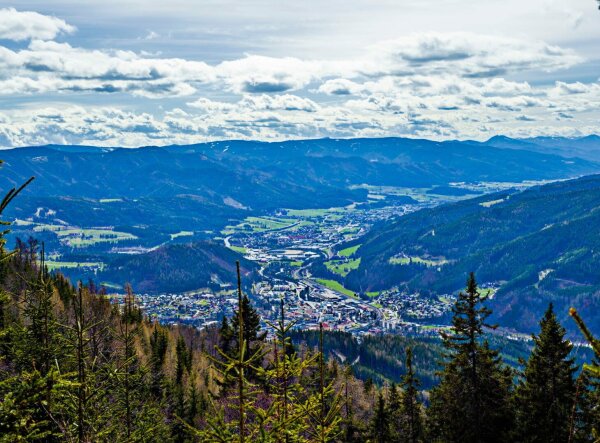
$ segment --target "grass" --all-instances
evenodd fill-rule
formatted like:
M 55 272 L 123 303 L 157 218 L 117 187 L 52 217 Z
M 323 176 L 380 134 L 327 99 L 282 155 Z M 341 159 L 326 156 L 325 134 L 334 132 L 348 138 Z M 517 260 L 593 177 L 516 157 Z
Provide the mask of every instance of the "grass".
M 193 236 L 195 232 L 191 231 L 181 231 L 179 232 L 174 234 L 170 234 L 171 241 L 172 240 L 173 240 L 180 237 L 189 236 Z
M 80 228 L 60 225 L 42 224 L 38 224 L 32 229 L 37 232 L 49 231 L 55 233 L 58 237 L 60 242 L 68 246 L 78 248 L 93 245 L 97 243 L 108 242 L 116 242 L 126 240 L 134 240 L 138 237 L 129 233 L 116 231 L 106 228 L 97 229 L 93 228 Z
M 220 232 L 224 235 L 230 235 L 239 232 L 263 232 L 273 230 L 285 229 L 297 223 L 297 220 L 286 218 L 262 217 L 247 217 L 244 221 L 234 226 L 230 225 L 225 227 L 225 229 Z
M 333 280 L 323 279 L 315 279 L 318 283 L 332 290 L 343 294 L 349 297 L 354 298 L 358 298 L 355 293 L 345 288 L 338 282 Z
M 374 302 L 370 304 L 373 304 L 371 305 L 379 309 L 381 309 L 384 307 L 379 303 Z
M 292 261 L 289 263 L 291 266 L 300 267 L 304 264 L 303 263 L 302 261 Z
M 63 230 L 55 231 L 58 236 L 60 241 L 72 247 L 83 247 L 105 242 L 116 242 L 126 240 L 133 240 L 138 238 L 135 235 L 128 233 L 103 229 L 65 229 Z
M 48 260 L 44 262 L 50 271 L 57 269 L 76 268 L 83 268 L 83 267 L 103 269 L 105 263 L 99 262 L 67 262 L 52 260 Z
M 237 246 L 231 246 L 230 244 L 229 249 L 230 249 L 241 254 L 245 254 L 247 253 L 247 249 L 243 247 Z
M 337 254 L 339 256 L 345 257 L 349 257 L 355 254 L 358 249 L 359 249 L 361 245 L 360 244 L 355 246 L 349 247 L 339 251 Z
M 347 261 L 337 260 L 328 261 L 324 263 L 328 270 L 344 277 L 350 272 L 358 268 L 360 264 L 361 260 L 360 258 L 351 260 Z
M 322 217 L 332 213 L 340 212 L 344 212 L 345 210 L 344 208 L 334 207 L 335 208 L 321 209 L 300 209 L 302 210 L 295 209 L 291 209 L 287 210 L 287 215 L 291 217 Z
M 429 267 L 437 266 L 441 266 L 447 264 L 449 260 L 442 258 L 438 260 L 425 259 L 418 257 L 413 256 L 411 257 L 393 257 L 389 259 L 389 263 L 395 265 L 407 265 L 411 263 L 420 263 L 425 265 Z
M 480 207 L 481 206 L 488 208 L 492 206 L 500 203 L 504 201 L 504 199 L 497 199 L 499 200 L 495 200 L 479 203 Z
M 366 292 L 366 295 L 371 298 L 375 298 L 379 296 L 380 294 L 380 292 L 378 291 L 372 291 L 370 292 Z

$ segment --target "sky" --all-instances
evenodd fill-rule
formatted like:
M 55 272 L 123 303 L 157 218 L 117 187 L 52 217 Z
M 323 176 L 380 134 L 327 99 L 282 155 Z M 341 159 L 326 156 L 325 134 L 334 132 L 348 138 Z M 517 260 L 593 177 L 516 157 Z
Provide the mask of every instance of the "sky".
M 583 136 L 600 132 L 600 13 L 596 0 L 238 0 L 117 0 L 0 1 L 0 148 L 51 143 L 120 146 L 184 144 L 226 139 L 278 140 L 329 137 L 371 137 L 396 136 L 436 139 L 486 139 L 499 134 L 515 137 L 552 136 Z

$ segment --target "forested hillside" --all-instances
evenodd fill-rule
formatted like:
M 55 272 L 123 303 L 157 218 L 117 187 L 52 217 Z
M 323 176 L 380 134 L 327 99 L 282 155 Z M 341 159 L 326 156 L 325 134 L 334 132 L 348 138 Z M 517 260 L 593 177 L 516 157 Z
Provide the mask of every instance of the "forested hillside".
M 229 218 L 240 218 L 278 208 L 327 208 L 366 200 L 367 191 L 347 189 L 354 184 L 421 187 L 467 181 L 515 181 L 566 178 L 599 171 L 600 165 L 589 161 L 520 150 L 499 149 L 490 145 L 477 145 L 467 142 L 441 142 L 396 138 L 377 139 L 323 139 L 266 143 L 246 141 L 228 141 L 185 146 L 150 147 L 131 149 L 55 146 L 22 148 L 4 151 L 3 156 L 8 167 L 0 179 L 0 188 L 7 189 L 32 175 L 37 177 L 37 187 L 27 190 L 9 211 L 11 217 L 28 218 L 40 208 L 55 211 L 58 218 L 72 224 L 104 226 L 128 226 L 145 225 L 151 227 L 155 235 L 179 229 L 188 230 L 201 226 L 209 230 L 224 226 Z
M 398 285 L 408 291 L 417 291 L 434 296 L 453 293 L 461 288 L 468 272 L 475 271 L 483 284 L 497 290 L 490 304 L 496 313 L 494 318 L 504 325 L 527 331 L 531 330 L 549 302 L 554 302 L 560 319 L 564 322 L 570 305 L 590 311 L 592 329 L 598 332 L 600 305 L 600 176 L 589 176 L 583 178 L 535 187 L 522 192 L 508 191 L 423 210 L 374 227 L 368 234 L 353 243 L 361 245 L 353 257 L 361 259 L 359 267 L 348 274 L 345 280 L 346 286 L 357 291 L 373 291 Z
M 129 282 L 140 292 L 155 293 L 159 291 L 170 292 L 184 292 L 210 286 L 218 290 L 220 286 L 231 287 L 235 284 L 235 262 L 240 261 L 244 278 L 247 282 L 251 282 L 255 277 L 259 267 L 256 263 L 245 259 L 238 253 L 215 242 L 209 241 L 204 242 L 172 244 L 161 247 L 147 253 L 131 255 L 122 255 L 113 260 L 98 276 L 99 281 L 106 281 L 110 279 L 116 282 Z

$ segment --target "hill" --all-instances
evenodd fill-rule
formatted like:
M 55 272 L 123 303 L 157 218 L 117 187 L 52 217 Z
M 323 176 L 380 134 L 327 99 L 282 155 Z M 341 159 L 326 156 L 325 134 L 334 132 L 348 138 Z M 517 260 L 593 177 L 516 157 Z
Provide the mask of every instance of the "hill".
M 600 323 L 600 272 L 600 175 L 535 187 L 522 192 L 507 191 L 419 211 L 386 223 L 380 224 L 354 243 L 360 246 L 352 259 L 360 259 L 360 265 L 346 276 L 344 284 L 355 291 L 377 291 L 395 286 L 435 297 L 462 289 L 468 272 L 474 271 L 481 284 L 496 290 L 491 302 L 497 321 L 521 331 L 531 331 L 549 302 L 554 302 L 557 312 L 566 324 L 567 310 L 570 305 L 595 313 L 591 326 L 598 331 Z
M 133 226 L 142 224 L 154 232 L 222 228 L 228 221 L 280 208 L 324 208 L 366 201 L 365 189 L 349 189 L 354 184 L 419 187 L 442 186 L 452 182 L 496 181 L 515 182 L 526 180 L 567 178 L 600 171 L 600 165 L 581 159 L 566 160 L 559 156 L 521 150 L 500 149 L 491 145 L 452 141 L 448 142 L 395 138 L 376 139 L 328 139 L 279 142 L 225 141 L 184 146 L 148 147 L 136 149 L 59 146 L 54 145 L 6 150 L 1 153 L 5 164 L 0 181 L 0 188 L 7 189 L 32 176 L 36 176 L 36 184 L 26 189 L 17 205 L 10 209 L 10 216 L 27 219 L 39 208 L 53 211 L 59 219 L 81 226 Z
M 600 161 L 600 137 L 597 135 L 589 135 L 589 136 L 573 138 L 557 137 L 538 137 L 519 139 L 514 139 L 502 136 L 497 136 L 493 137 L 485 143 L 487 145 L 507 149 L 515 149 L 557 155 L 567 158 L 579 158 L 594 161 Z
M 242 275 L 246 281 L 251 281 L 258 267 L 254 262 L 244 259 L 240 254 L 212 241 L 203 241 L 192 243 L 170 244 L 146 253 L 133 255 L 122 255 L 113 260 L 98 276 L 98 281 L 106 281 L 121 286 L 129 282 L 139 293 L 176 292 L 182 292 L 204 288 L 233 287 L 236 283 L 236 261 L 240 261 Z

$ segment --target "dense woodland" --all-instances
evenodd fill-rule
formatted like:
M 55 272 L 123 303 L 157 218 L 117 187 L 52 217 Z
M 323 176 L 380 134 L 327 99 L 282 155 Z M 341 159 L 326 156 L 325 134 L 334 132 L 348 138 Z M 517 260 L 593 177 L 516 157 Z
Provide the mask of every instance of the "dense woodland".
M 576 311 L 570 312 L 595 351 L 595 359 L 583 368 L 577 366 L 571 354 L 573 347 L 550 305 L 539 324 L 532 351 L 520 372 L 504 362 L 487 337 L 494 326 L 486 323 L 490 314 L 472 273 L 454 305 L 452 328 L 442 336 L 441 352 L 426 353 L 389 345 L 385 338 L 378 341 L 384 353 L 404 355 L 404 373 L 398 384 L 386 378 L 359 380 L 349 359 L 343 365 L 328 356 L 327 339 L 345 339 L 319 331 L 316 342 L 293 331 L 294 325 L 286 319 L 285 306 L 281 303 L 279 319 L 272 326 L 272 337 L 260 328 L 260 318 L 241 288 L 241 275 L 238 268 L 238 309 L 231 319 L 224 319 L 220 327 L 202 331 L 187 327 L 165 326 L 150 322 L 136 305 L 135 295 L 129 285 L 122 305 L 111 305 L 94 283 L 73 285 L 60 274 L 49 274 L 44 264 L 44 247 L 31 240 L 14 251 L 0 250 L 0 441 L 154 442 L 430 442 L 592 442 L 600 439 L 600 342 L 593 338 Z M 440 362 L 434 386 L 423 389 L 412 360 L 425 357 Z M 18 192 L 12 190 L 0 205 L 0 213 Z M 361 366 L 368 366 L 368 355 L 364 354 Z

